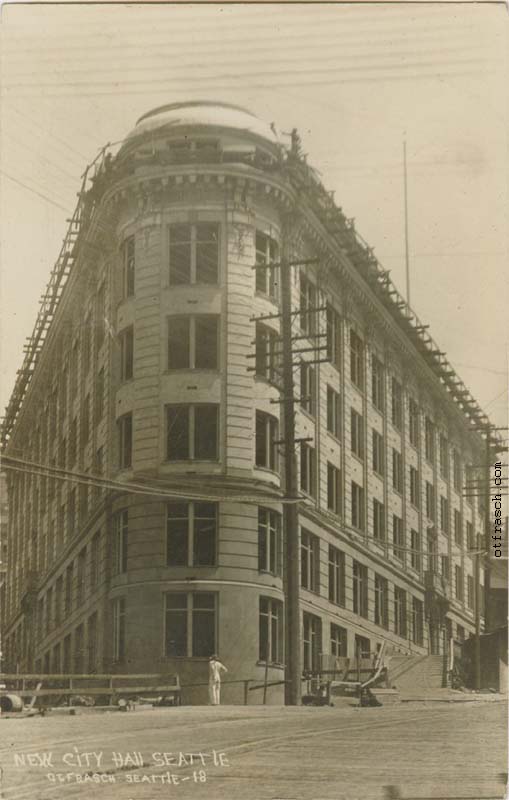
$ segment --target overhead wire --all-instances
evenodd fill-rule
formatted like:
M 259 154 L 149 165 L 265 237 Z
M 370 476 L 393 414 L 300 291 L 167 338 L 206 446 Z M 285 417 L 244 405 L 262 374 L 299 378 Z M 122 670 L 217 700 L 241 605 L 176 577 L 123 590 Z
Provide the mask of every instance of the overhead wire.
M 3 455 L 2 460 L 3 469 L 10 469 L 14 471 L 22 471 L 42 477 L 56 478 L 71 482 L 96 486 L 101 488 L 114 489 L 136 494 L 177 498 L 197 499 L 210 501 L 239 502 L 254 504 L 258 504 L 262 501 L 269 502 L 294 503 L 300 501 L 304 497 L 292 498 L 287 498 L 274 494 L 262 493 L 253 497 L 244 493 L 235 494 L 235 490 L 229 495 L 212 494 L 204 492 L 189 490 L 174 491 L 163 487 L 152 487 L 146 484 L 101 477 L 90 473 L 56 467 L 51 465 L 34 462 L 7 455 Z M 172 481 L 176 478 L 172 476 Z

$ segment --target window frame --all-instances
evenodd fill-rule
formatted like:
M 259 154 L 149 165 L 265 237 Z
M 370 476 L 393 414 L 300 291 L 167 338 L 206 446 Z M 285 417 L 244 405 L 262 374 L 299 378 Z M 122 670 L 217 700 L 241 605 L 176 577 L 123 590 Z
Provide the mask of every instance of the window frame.
M 346 576 L 345 555 L 343 551 L 329 543 L 328 550 L 328 601 L 341 607 L 345 607 L 346 601 Z
M 168 283 L 169 287 L 184 286 L 216 286 L 220 285 L 221 267 L 221 224 L 216 221 L 207 221 L 203 220 L 198 222 L 179 222 L 171 223 L 168 227 L 168 261 L 169 273 Z M 199 245 L 213 242 L 217 245 L 217 258 L 215 266 L 215 280 L 211 281 L 198 280 L 198 259 Z M 180 245 L 189 245 L 189 281 L 175 280 L 172 265 L 172 247 Z M 180 240 L 175 243 L 172 242 L 172 233 L 178 228 L 189 228 L 189 238 Z M 216 239 L 201 240 L 198 229 L 206 227 L 215 228 Z
M 219 504 L 215 502 L 205 502 L 188 499 L 177 500 L 166 503 L 166 566 L 173 568 L 180 567 L 209 568 L 216 567 L 218 562 L 217 558 L 219 519 Z M 170 543 L 171 534 L 170 529 L 172 519 L 186 520 L 186 558 L 184 564 L 175 563 L 170 557 L 171 550 Z M 199 538 L 196 522 L 202 520 L 213 520 L 213 549 L 213 559 L 211 563 L 203 562 L 197 556 L 197 550 L 196 543 Z M 169 516 L 172 506 L 186 506 L 186 517 Z M 213 506 L 214 515 L 199 515 L 199 506 Z
M 353 328 L 350 328 L 350 378 L 351 382 L 360 392 L 364 392 L 365 388 L 365 377 L 364 373 L 365 361 L 365 342 L 357 333 Z
M 331 386 L 327 383 L 327 411 L 326 424 L 327 432 L 338 440 L 341 440 L 342 435 L 341 414 L 341 395 Z
M 301 567 L 300 586 L 308 591 L 318 594 L 320 593 L 320 541 L 319 537 L 301 526 L 300 549 L 300 563 Z
M 181 370 L 194 370 L 211 371 L 216 372 L 220 370 L 220 315 L 216 314 L 176 314 L 167 316 L 167 352 L 166 367 L 169 372 L 175 372 Z M 198 334 L 200 321 L 206 321 L 215 321 L 215 357 L 209 365 L 205 366 L 197 364 L 200 343 Z M 179 321 L 187 323 L 187 356 L 185 364 L 171 365 L 172 342 L 177 338 L 175 332 L 172 337 L 171 323 Z
M 364 488 L 359 485 L 355 481 L 351 481 L 351 505 L 352 527 L 363 532 L 365 531 L 365 525 Z
M 279 470 L 279 458 L 277 441 L 279 437 L 279 420 L 274 416 L 256 408 L 255 415 L 255 467 L 259 469 L 266 469 L 277 474 Z M 258 460 L 259 452 L 260 454 L 259 444 L 263 444 L 263 451 L 265 455 L 263 462 Z
M 262 595 L 259 598 L 259 620 L 258 643 L 258 663 L 280 665 L 284 664 L 284 607 L 282 602 L 275 598 Z M 262 635 L 262 622 L 266 617 L 266 637 Z M 263 652 L 264 639 L 266 639 L 265 646 L 265 652 Z M 266 606 L 266 610 L 262 608 L 262 604 Z
M 258 506 L 258 571 L 261 573 L 269 574 L 279 578 L 282 574 L 282 535 L 281 514 L 278 512 L 263 506 Z
M 217 650 L 219 605 L 217 592 L 203 591 L 184 591 L 170 591 L 164 592 L 164 638 L 163 642 L 164 648 L 163 652 L 165 658 L 176 659 L 207 659 Z M 212 629 L 213 641 L 210 654 L 195 653 L 195 629 L 196 625 L 195 612 L 205 612 L 213 616 L 213 624 Z M 168 616 L 171 611 L 185 611 L 185 653 L 169 653 L 169 631 Z M 168 608 L 168 598 L 177 596 L 185 598 L 185 606 Z M 195 605 L 197 598 L 206 598 L 212 598 L 212 608 L 199 607 Z
M 351 407 L 351 451 L 360 461 L 364 461 L 365 454 L 364 433 L 364 417 L 353 407 Z
M 165 407 L 166 437 L 166 462 L 170 463 L 194 461 L 205 462 L 218 462 L 220 445 L 220 405 L 216 403 L 167 403 Z M 211 412 L 215 410 L 215 419 L 214 423 L 215 431 L 214 454 L 205 456 L 198 452 L 199 446 L 197 437 L 200 429 L 200 424 L 197 418 L 197 412 L 204 411 Z M 170 414 L 175 413 L 175 421 L 179 413 L 183 413 L 186 417 L 187 435 L 187 441 L 185 448 L 186 455 L 182 456 L 178 453 L 177 457 L 172 457 L 170 444 L 171 440 Z

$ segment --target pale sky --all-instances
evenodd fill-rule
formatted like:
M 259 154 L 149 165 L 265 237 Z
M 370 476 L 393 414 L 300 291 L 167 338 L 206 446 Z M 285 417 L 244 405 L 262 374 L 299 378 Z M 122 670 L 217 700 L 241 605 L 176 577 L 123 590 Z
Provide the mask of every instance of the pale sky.
M 82 172 L 103 145 L 123 138 L 141 114 L 158 105 L 192 99 L 222 100 L 242 104 L 283 131 L 298 127 L 309 162 L 319 170 L 324 184 L 372 247 L 400 290 L 404 294 L 403 138 L 407 138 L 412 306 L 484 410 L 500 425 L 507 425 L 508 212 L 508 12 L 504 4 L 422 5 L 141 5 L 2 6 L 2 76 L 1 171 L 2 345 L 0 407 L 5 408 L 21 361 L 23 344 L 35 321 L 38 299 L 45 287 L 75 203 Z

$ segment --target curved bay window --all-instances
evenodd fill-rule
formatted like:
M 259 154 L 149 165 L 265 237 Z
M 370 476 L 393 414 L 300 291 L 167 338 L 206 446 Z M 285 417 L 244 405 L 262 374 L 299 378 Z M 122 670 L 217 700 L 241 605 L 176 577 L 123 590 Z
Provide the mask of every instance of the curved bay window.
M 174 224 L 169 227 L 169 251 L 170 267 L 169 280 L 170 286 L 196 284 L 217 284 L 219 276 L 219 223 L 202 222 L 194 224 Z
M 217 503 L 212 503 L 187 501 L 169 502 L 167 506 L 167 566 L 214 566 L 216 562 L 217 512 Z
M 217 404 L 173 404 L 166 407 L 167 423 L 167 457 L 168 461 L 189 460 L 218 460 L 218 431 L 219 417 Z
M 207 592 L 170 592 L 165 595 L 165 654 L 169 657 L 208 657 L 216 651 L 216 594 Z

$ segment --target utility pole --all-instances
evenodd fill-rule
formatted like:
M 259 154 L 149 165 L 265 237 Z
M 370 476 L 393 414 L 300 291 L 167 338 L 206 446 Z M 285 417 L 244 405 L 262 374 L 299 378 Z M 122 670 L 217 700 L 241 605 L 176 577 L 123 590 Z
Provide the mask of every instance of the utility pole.
M 480 536 L 476 534 L 475 541 L 476 549 L 474 563 L 474 571 L 475 625 L 474 656 L 474 687 L 476 691 L 480 691 L 481 687 L 481 663 L 480 640 L 480 578 Z
M 403 143 L 404 176 L 404 212 L 405 234 L 405 258 L 406 280 L 406 296 L 407 304 L 410 305 L 410 275 L 409 252 L 408 220 L 408 203 L 407 180 L 407 166 L 406 143 L 406 138 Z
M 283 507 L 283 529 L 285 553 L 284 573 L 286 586 L 285 599 L 286 636 L 285 673 L 285 701 L 287 705 L 299 705 L 301 701 L 301 684 L 302 666 L 300 626 L 299 545 L 298 502 L 286 502 Z M 282 386 L 283 396 L 281 405 L 283 426 L 284 452 L 284 490 L 286 499 L 296 500 L 298 493 L 295 430 L 294 387 L 292 337 L 291 269 L 288 256 L 289 220 L 287 219 L 283 228 L 281 264 L 280 269 L 281 304 L 282 362 Z

